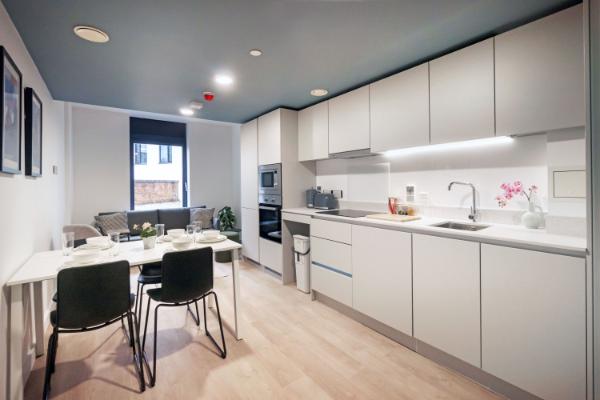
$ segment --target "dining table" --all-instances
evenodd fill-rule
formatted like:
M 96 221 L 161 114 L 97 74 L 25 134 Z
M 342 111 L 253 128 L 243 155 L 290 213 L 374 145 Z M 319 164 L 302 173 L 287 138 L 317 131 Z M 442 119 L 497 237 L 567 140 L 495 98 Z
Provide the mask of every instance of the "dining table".
M 44 341 L 45 320 L 44 309 L 43 282 L 55 279 L 61 269 L 73 266 L 72 256 L 64 256 L 62 250 L 35 252 L 13 275 L 4 285 L 9 291 L 8 342 L 7 363 L 8 371 L 6 397 L 13 400 L 19 400 L 23 398 L 24 383 L 23 375 L 24 367 L 23 345 L 26 323 L 31 324 L 33 344 L 27 349 L 29 360 L 33 351 L 37 357 L 43 355 L 45 350 Z M 97 264 L 120 260 L 127 260 L 132 267 L 161 261 L 164 254 L 169 251 L 177 251 L 170 242 L 164 241 L 156 244 L 154 248 L 144 250 L 143 241 L 120 242 L 114 251 L 104 250 L 93 263 Z M 241 341 L 242 333 L 240 315 L 240 297 L 239 260 L 241 244 L 228 239 L 214 243 L 193 243 L 188 249 L 196 248 L 211 247 L 214 253 L 223 252 L 230 252 L 233 284 L 233 332 L 236 339 Z M 24 294 L 28 289 L 32 296 L 31 318 L 26 318 L 27 314 L 24 308 Z M 225 314 L 224 318 L 226 326 L 231 323 Z

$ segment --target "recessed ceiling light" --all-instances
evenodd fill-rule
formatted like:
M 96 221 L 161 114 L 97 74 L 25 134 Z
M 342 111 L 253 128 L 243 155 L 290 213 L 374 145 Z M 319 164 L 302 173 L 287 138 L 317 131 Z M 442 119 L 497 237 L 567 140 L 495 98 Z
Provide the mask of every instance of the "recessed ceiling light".
M 215 76 L 215 82 L 221 85 L 230 85 L 233 83 L 233 79 L 231 76 L 222 74 L 219 74 Z
M 310 92 L 311 95 L 316 97 L 320 97 L 324 96 L 328 94 L 328 90 L 320 88 L 316 89 L 312 89 Z
M 190 116 L 194 115 L 194 110 L 188 107 L 183 107 L 179 109 L 180 113 L 185 116 Z
M 258 49 L 251 49 L 249 52 L 250 55 L 256 57 L 261 56 L 263 54 L 262 50 Z
M 79 25 L 74 27 L 73 32 L 79 37 L 85 40 L 96 43 L 105 43 L 109 41 L 109 37 L 107 33 L 97 28 L 90 26 Z

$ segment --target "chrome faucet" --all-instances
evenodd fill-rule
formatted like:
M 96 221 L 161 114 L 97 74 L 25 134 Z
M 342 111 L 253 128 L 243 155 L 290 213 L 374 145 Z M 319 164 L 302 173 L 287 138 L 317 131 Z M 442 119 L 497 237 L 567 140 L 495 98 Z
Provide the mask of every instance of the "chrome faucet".
M 478 217 L 478 211 L 476 205 L 476 191 L 475 186 L 471 183 L 466 182 L 452 181 L 448 186 L 448 190 L 450 191 L 455 184 L 460 185 L 470 186 L 472 190 L 472 202 L 471 211 L 468 217 L 468 218 L 474 222 L 476 222 Z

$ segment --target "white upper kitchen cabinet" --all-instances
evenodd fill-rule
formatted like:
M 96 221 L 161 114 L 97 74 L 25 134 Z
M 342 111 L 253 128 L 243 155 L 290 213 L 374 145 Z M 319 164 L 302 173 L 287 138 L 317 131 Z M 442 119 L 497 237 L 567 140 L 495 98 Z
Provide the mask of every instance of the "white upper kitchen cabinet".
M 258 165 L 264 165 L 281 163 L 281 109 L 277 109 L 258 118 Z
M 495 136 L 494 103 L 494 44 L 493 39 L 489 39 L 433 60 L 429 63 L 430 71 L 430 106 L 431 144 L 452 142 L 491 137 Z
M 245 208 L 258 209 L 258 163 L 257 120 L 255 119 L 242 125 L 240 134 L 241 180 L 241 206 Z
M 352 225 L 353 307 L 362 313 L 412 337 L 412 280 L 411 233 L 362 226 Z
M 425 145 L 429 144 L 429 65 L 426 63 L 410 69 L 371 84 L 370 89 L 370 110 L 371 148 L 372 152 L 382 152 L 388 150 Z
M 583 14 L 582 5 L 578 5 L 499 35 L 495 38 L 496 112 L 497 135 L 525 134 L 584 125 L 585 121 L 584 64 L 583 37 Z
M 306 161 L 324 159 L 329 158 L 328 134 L 329 136 L 329 119 L 328 102 L 325 101 L 302 110 L 298 112 L 298 161 Z
M 581 258 L 482 244 L 481 250 L 482 344 L 482 369 L 541 398 L 550 400 L 569 399 L 586 399 L 586 279 L 585 260 Z
M 480 367 L 480 247 L 479 243 L 417 234 L 413 234 L 413 268 L 414 334 L 415 338 L 475 366 Z
M 241 236 L 243 245 L 242 250 L 243 255 L 257 262 L 260 262 L 259 247 L 259 224 L 258 209 L 251 209 L 242 207 L 241 212 Z
M 357 150 L 370 149 L 369 94 L 369 86 L 367 85 L 329 100 L 329 153 L 339 153 Z

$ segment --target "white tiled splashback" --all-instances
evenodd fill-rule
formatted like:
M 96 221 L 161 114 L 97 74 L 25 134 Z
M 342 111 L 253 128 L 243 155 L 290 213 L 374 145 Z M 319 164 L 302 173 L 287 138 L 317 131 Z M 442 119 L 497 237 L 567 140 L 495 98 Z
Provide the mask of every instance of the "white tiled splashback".
M 385 210 L 385 204 L 389 196 L 405 198 L 405 185 L 414 185 L 416 194 L 428 192 L 428 206 L 422 209 L 424 214 L 450 218 L 465 218 L 471 203 L 471 192 L 469 187 L 456 186 L 448 192 L 448 184 L 454 180 L 472 182 L 477 188 L 478 206 L 482 211 L 482 217 L 490 222 L 507 223 L 518 223 L 522 212 L 528 206 L 525 197 L 512 200 L 504 210 L 498 207 L 495 196 L 501 193 L 500 183 L 521 180 L 526 187 L 535 183 L 539 188 L 538 202 L 546 212 L 549 206 L 548 189 L 548 166 L 556 163 L 548 159 L 547 134 L 539 134 L 530 136 L 514 138 L 512 142 L 495 143 L 474 147 L 454 147 L 441 150 L 422 151 L 395 156 L 382 155 L 355 159 L 331 159 L 317 162 L 317 184 L 324 189 L 342 189 L 344 195 L 341 205 L 369 205 Z M 585 200 L 571 206 L 581 208 L 575 213 L 585 217 Z M 581 160 L 584 165 L 585 156 L 581 153 Z M 577 137 L 582 143 L 584 137 Z

